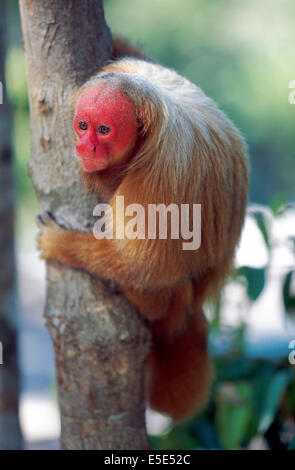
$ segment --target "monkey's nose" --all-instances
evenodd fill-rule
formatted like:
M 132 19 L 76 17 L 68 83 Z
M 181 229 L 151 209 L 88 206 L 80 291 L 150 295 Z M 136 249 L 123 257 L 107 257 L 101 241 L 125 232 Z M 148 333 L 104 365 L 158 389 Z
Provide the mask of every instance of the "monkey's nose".
M 97 148 L 95 143 L 89 141 L 87 142 L 81 140 L 76 146 L 76 150 L 79 156 L 80 155 L 82 157 L 89 157 L 94 156 L 92 155 L 96 153 Z

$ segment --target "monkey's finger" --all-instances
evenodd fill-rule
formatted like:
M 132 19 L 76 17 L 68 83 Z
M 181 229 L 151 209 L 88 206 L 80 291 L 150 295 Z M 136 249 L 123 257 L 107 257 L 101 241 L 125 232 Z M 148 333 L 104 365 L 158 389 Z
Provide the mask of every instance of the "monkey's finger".
M 47 211 L 46 211 L 42 214 L 42 218 L 43 220 L 45 225 L 47 226 L 56 227 L 58 225 L 55 220 L 54 217 L 51 212 Z
M 38 235 L 36 237 L 36 247 L 38 251 L 42 251 L 43 247 L 42 249 L 42 243 L 43 239 L 42 236 L 43 234 L 38 233 Z
M 41 215 L 40 214 L 36 217 L 35 221 L 36 219 L 36 224 L 39 229 L 40 227 L 40 230 L 44 229 L 45 223 Z

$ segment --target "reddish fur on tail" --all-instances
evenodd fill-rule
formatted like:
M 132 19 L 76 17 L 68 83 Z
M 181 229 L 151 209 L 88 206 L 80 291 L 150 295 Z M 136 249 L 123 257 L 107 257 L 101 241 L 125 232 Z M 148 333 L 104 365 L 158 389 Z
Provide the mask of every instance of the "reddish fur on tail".
M 153 345 L 147 363 L 148 396 L 150 405 L 155 410 L 169 415 L 176 420 L 187 418 L 193 413 L 198 411 L 207 403 L 212 375 L 212 369 L 207 349 L 207 331 L 206 322 L 201 313 L 197 316 L 192 316 L 188 322 L 185 330 L 172 338 L 157 334 L 157 329 L 158 325 L 155 325 L 153 337 Z

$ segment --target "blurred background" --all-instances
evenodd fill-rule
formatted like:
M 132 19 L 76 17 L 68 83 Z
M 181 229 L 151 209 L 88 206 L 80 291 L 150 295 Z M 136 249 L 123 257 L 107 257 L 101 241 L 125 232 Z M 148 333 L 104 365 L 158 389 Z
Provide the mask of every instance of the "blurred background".
M 183 424 L 173 425 L 170 420 L 150 411 L 146 414 L 153 449 L 295 449 L 295 353 L 295 278 L 295 103 L 295 68 L 294 55 L 295 33 L 295 3 L 291 0 L 206 0 L 130 0 L 126 1 L 104 0 L 106 19 L 111 29 L 143 47 L 148 54 L 196 83 L 225 110 L 247 139 L 251 160 L 251 184 L 247 219 L 236 259 L 237 266 L 215 305 L 208 305 L 206 313 L 210 321 L 210 346 L 214 359 L 216 371 L 210 402 L 202 414 Z M 13 289 L 15 317 L 9 328 L 9 334 L 16 334 L 19 351 L 20 389 L 19 415 L 24 447 L 34 449 L 58 449 L 59 421 L 52 347 L 42 316 L 45 293 L 45 266 L 36 253 L 34 239 L 37 232 L 34 221 L 38 208 L 27 169 L 30 152 L 29 112 L 24 54 L 17 0 L 9 0 L 0 12 L 4 19 L 6 47 L 1 49 L 3 96 L 10 104 L 10 113 L 6 111 L 0 122 L 2 132 L 11 118 L 11 145 L 13 161 L 15 223 L 15 250 L 18 297 Z M 6 362 L 4 341 L 7 334 L 7 324 L 0 319 L 0 340 L 3 344 L 3 365 L 0 352 L 0 392 L 4 397 L 0 406 L 0 448 L 20 441 L 20 433 L 11 415 L 16 414 L 17 407 L 5 409 L 4 383 Z M 0 316 L 8 317 L 4 307 L 7 285 L 3 283 L 5 268 L 1 262 L 0 275 Z M 11 204 L 11 194 L 2 190 L 0 208 Z M 7 252 L 5 237 L 0 235 L 0 251 Z M 5 157 L 0 159 L 0 174 L 4 175 Z M 0 232 L 5 233 L 3 221 Z M 8 429 L 11 434 L 7 445 Z

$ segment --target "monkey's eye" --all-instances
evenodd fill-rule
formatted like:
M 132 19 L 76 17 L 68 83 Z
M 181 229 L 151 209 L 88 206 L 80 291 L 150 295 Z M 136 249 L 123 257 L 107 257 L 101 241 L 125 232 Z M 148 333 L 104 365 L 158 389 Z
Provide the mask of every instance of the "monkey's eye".
M 87 130 L 88 126 L 86 122 L 83 121 L 79 121 L 78 124 L 79 129 L 85 131 L 83 130 Z
M 103 135 L 105 135 L 109 134 L 111 130 L 110 127 L 109 127 L 105 125 L 102 125 L 98 127 L 97 132 Z

